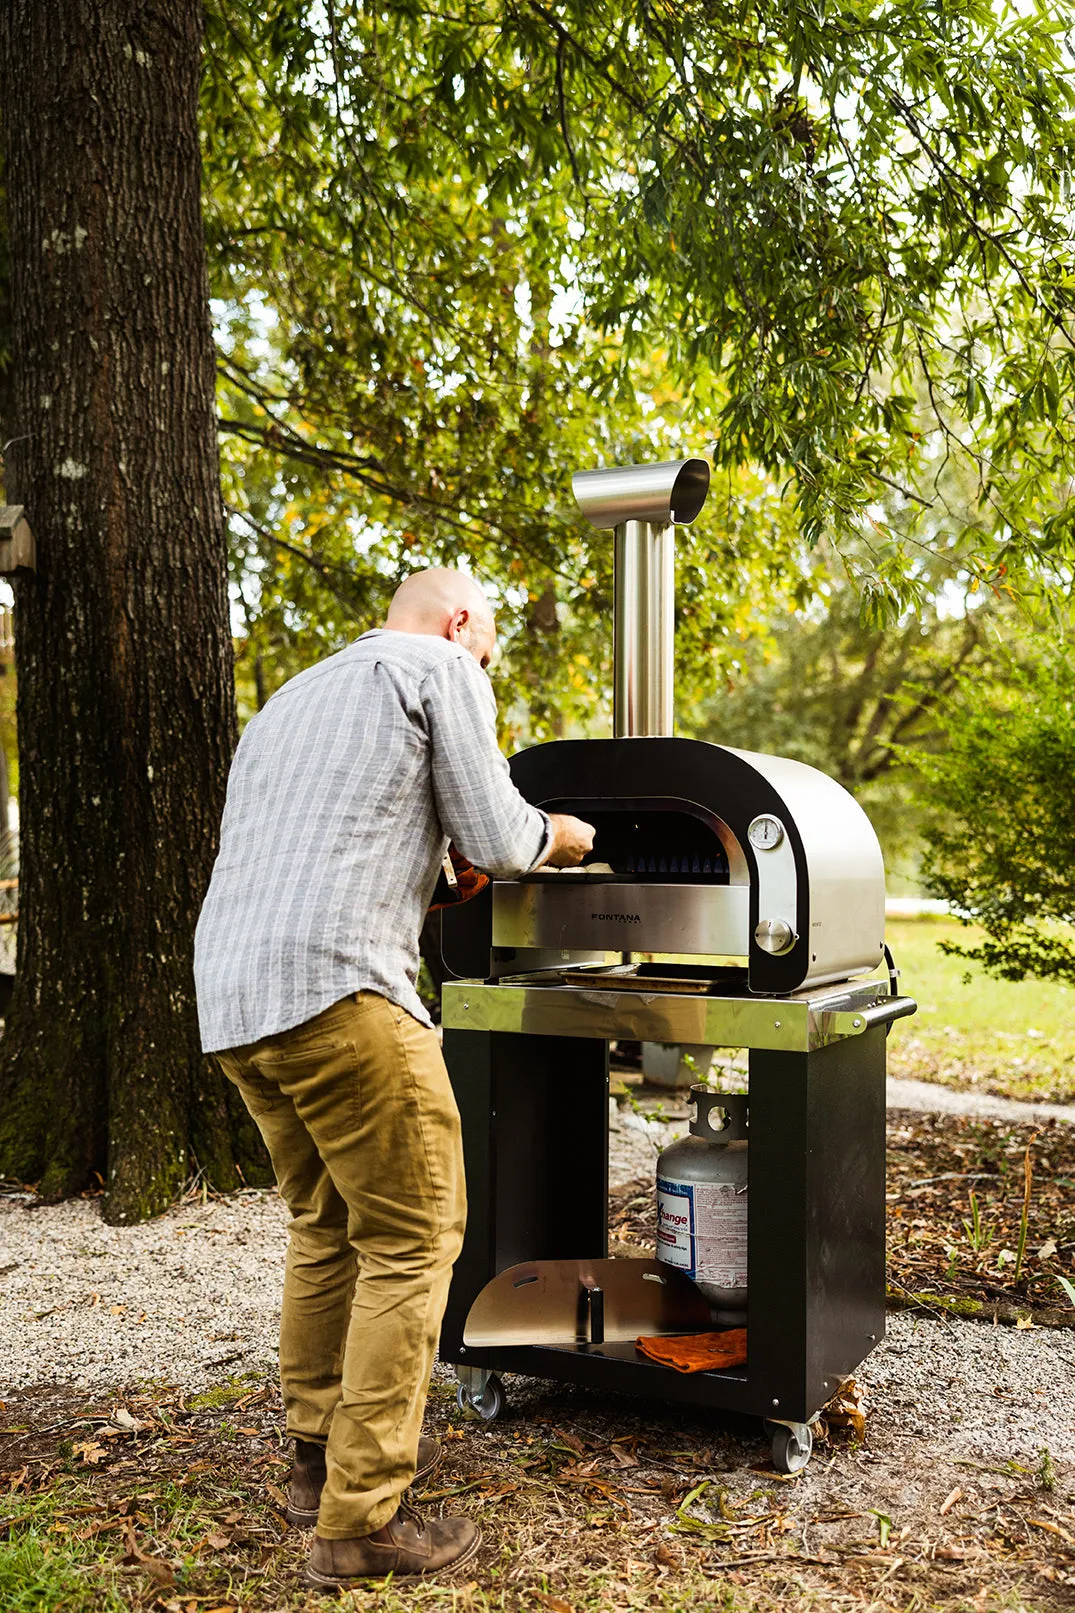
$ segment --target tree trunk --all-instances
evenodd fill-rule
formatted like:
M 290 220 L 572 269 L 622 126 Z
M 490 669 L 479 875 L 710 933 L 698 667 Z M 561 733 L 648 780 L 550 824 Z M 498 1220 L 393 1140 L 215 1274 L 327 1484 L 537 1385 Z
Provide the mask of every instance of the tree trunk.
M 224 533 L 213 410 L 214 374 L 201 219 L 197 128 L 201 0 L 4 0 L 0 10 L 0 79 L 7 87 L 2 127 L 11 273 L 12 365 L 6 496 L 25 505 L 37 539 L 38 569 L 15 583 L 21 838 L 20 932 L 15 996 L 0 1050 L 0 1173 L 33 1182 L 51 1199 L 105 1179 L 107 1219 L 126 1222 L 160 1211 L 198 1165 L 216 1186 L 235 1186 L 249 1163 L 262 1170 L 260 1147 L 226 1084 L 199 1051 L 191 964 L 193 928 L 211 868 L 235 728 Z

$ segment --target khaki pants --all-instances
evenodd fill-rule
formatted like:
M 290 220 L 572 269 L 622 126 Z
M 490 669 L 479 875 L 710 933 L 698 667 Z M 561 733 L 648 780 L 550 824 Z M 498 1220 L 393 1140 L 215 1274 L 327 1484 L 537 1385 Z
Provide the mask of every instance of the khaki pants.
M 370 1534 L 389 1521 L 413 1475 L 429 1379 L 452 1268 L 463 1241 L 465 1194 L 459 1116 L 435 1033 L 378 994 L 363 991 L 343 1000 L 298 1028 L 217 1056 L 225 1073 L 238 1087 L 267 1145 L 282 1196 L 291 1213 L 281 1321 L 280 1368 L 289 1435 L 327 1444 L 327 1479 L 320 1507 L 318 1534 L 329 1539 Z

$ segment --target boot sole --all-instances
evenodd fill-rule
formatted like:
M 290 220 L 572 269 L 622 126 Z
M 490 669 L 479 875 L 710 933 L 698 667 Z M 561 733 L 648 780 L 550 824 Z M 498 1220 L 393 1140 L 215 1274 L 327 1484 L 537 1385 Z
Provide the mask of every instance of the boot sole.
M 422 1469 L 416 1471 L 412 1483 L 412 1487 L 416 1487 L 423 1483 L 435 1473 L 444 1459 L 445 1451 L 442 1444 L 433 1460 Z
M 369 1580 L 385 1580 L 391 1576 L 431 1578 L 451 1572 L 469 1562 L 480 1548 L 483 1536 L 479 1527 L 475 1538 L 469 1547 L 456 1558 L 436 1569 L 428 1570 L 401 1569 L 397 1568 L 367 1574 L 344 1577 L 325 1576 L 308 1565 L 303 1576 L 304 1582 L 314 1588 L 344 1591 Z
M 316 1526 L 318 1515 L 318 1510 L 307 1511 L 296 1509 L 289 1506 L 284 1513 L 288 1523 L 293 1526 L 304 1529 L 310 1529 Z

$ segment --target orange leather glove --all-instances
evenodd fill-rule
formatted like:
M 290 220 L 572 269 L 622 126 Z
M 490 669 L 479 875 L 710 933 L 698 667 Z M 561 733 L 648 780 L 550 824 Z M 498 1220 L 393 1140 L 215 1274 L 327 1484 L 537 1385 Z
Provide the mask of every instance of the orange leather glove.
M 696 1335 L 640 1337 L 636 1339 L 636 1348 L 651 1359 L 684 1373 L 712 1370 L 726 1370 L 747 1362 L 747 1333 L 744 1328 Z
M 468 901 L 481 892 L 490 882 L 489 876 L 478 870 L 455 848 L 454 844 L 450 844 L 428 911 L 436 911 Z

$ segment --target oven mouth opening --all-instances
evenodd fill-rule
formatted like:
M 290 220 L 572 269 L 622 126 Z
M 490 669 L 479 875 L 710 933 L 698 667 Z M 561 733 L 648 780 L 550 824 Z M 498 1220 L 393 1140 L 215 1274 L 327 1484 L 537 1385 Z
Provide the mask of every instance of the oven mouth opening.
M 526 879 L 587 879 L 595 881 L 720 886 L 750 882 L 745 859 L 734 835 L 719 817 L 693 802 L 661 797 L 612 799 L 560 797 L 539 803 L 545 811 L 575 815 L 595 826 L 594 847 L 577 870 L 537 870 Z

